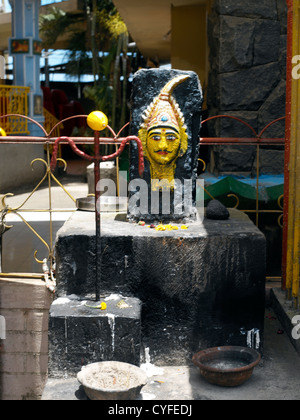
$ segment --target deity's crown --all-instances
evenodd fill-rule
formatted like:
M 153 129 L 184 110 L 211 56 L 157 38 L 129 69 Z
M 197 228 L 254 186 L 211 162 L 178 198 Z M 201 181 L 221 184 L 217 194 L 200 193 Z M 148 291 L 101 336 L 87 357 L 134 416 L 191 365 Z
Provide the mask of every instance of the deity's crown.
M 148 131 L 154 127 L 169 127 L 174 129 L 179 132 L 183 127 L 186 128 L 184 125 L 184 118 L 178 104 L 172 96 L 173 89 L 186 80 L 191 76 L 187 75 L 180 75 L 169 81 L 163 88 L 159 94 L 152 102 L 147 108 L 143 115 L 143 122 L 142 127 Z

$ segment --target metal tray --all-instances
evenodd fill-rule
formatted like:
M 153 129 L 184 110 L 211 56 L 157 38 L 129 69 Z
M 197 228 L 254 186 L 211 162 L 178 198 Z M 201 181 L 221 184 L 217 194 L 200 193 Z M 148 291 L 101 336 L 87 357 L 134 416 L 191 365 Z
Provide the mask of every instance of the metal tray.
M 122 197 L 104 196 L 104 195 L 100 197 L 100 212 L 122 212 L 127 211 L 127 197 Z M 95 212 L 95 196 L 89 196 L 88 197 L 78 198 L 76 201 L 76 209 L 83 211 L 88 211 Z

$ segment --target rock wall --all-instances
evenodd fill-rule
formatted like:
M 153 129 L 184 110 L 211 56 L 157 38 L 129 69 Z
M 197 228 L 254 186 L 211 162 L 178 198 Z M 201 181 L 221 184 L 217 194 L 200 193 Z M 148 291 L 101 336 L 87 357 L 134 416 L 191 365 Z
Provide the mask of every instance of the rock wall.
M 268 0 L 264 1 L 254 0 L 250 2 L 239 0 L 214 0 L 208 22 L 208 44 L 210 48 L 209 59 L 210 67 L 207 96 L 207 104 L 210 116 L 225 114 L 240 118 L 251 125 L 258 133 L 270 122 L 285 115 L 286 44 L 287 36 L 287 8 L 285 0 Z M 240 172 L 251 174 L 256 155 L 256 146 L 216 146 L 212 148 L 210 170 L 221 173 Z M 247 126 L 228 118 L 214 120 L 208 125 L 209 136 L 226 137 L 252 137 L 253 133 Z M 284 137 L 284 120 L 271 126 L 265 133 L 264 137 Z M 264 158 L 260 157 L 261 173 L 275 173 L 268 163 L 264 166 Z M 276 174 L 279 166 L 283 170 L 283 150 L 276 155 Z M 271 149 L 281 150 L 277 147 Z

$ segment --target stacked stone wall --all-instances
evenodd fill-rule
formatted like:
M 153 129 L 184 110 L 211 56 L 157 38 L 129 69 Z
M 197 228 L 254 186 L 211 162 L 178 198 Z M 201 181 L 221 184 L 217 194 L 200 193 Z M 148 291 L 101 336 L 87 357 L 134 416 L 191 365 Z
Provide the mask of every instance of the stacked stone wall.
M 225 114 L 240 118 L 251 125 L 258 134 L 270 122 L 285 115 L 286 57 L 287 27 L 287 8 L 285 0 L 268 0 L 264 1 L 254 0 L 250 2 L 239 0 L 215 0 L 208 21 L 208 43 L 210 47 L 209 60 L 210 66 L 207 96 L 207 103 L 210 116 Z M 218 146 L 212 148 L 211 153 L 210 170 L 220 173 L 241 172 L 252 175 L 255 171 L 256 146 Z M 210 136 L 224 137 L 253 137 L 252 131 L 244 125 L 231 119 L 221 119 L 211 122 L 208 127 Z M 262 148 L 260 158 L 261 173 L 274 173 L 283 172 L 284 156 L 280 147 L 271 148 L 281 152 L 269 153 L 270 147 Z M 284 120 L 271 126 L 266 132 L 264 137 L 284 137 Z
M 48 318 L 49 310 L 52 300 L 52 296 L 42 280 L 29 279 L 1 279 L 0 284 L 0 314 L 5 323 L 5 331 L 1 337 L 0 342 L 0 400 L 35 400 L 40 399 L 47 379 L 48 363 Z

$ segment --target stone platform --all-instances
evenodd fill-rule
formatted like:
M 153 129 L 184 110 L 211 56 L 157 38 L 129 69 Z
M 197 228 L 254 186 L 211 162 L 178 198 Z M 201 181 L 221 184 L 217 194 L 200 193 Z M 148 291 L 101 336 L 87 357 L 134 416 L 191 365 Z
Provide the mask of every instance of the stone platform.
M 263 351 L 263 341 L 265 280 L 265 238 L 247 216 L 236 210 L 230 210 L 230 219 L 221 221 L 205 219 L 191 223 L 187 230 L 157 231 L 148 227 L 126 222 L 125 214 L 106 213 L 101 214 L 101 246 L 102 250 L 100 291 L 103 296 L 112 293 L 138 298 L 142 303 L 141 320 L 141 334 L 142 346 L 150 348 L 151 359 L 154 363 L 167 365 L 184 364 L 190 360 L 193 353 L 204 348 L 222 345 L 248 345 Z M 93 212 L 76 211 L 58 232 L 56 247 L 57 273 L 57 295 L 61 297 L 74 294 L 80 296 L 93 295 L 95 280 L 95 216 Z
M 141 308 L 140 301 L 135 298 L 124 298 L 116 294 L 108 296 L 102 301 L 106 303 L 106 310 L 99 310 L 99 302 L 91 301 L 75 295 L 56 299 L 51 307 L 49 317 L 49 376 L 53 378 L 60 378 L 74 376 L 80 371 L 82 366 L 102 360 L 115 360 L 140 366 L 141 338 Z

